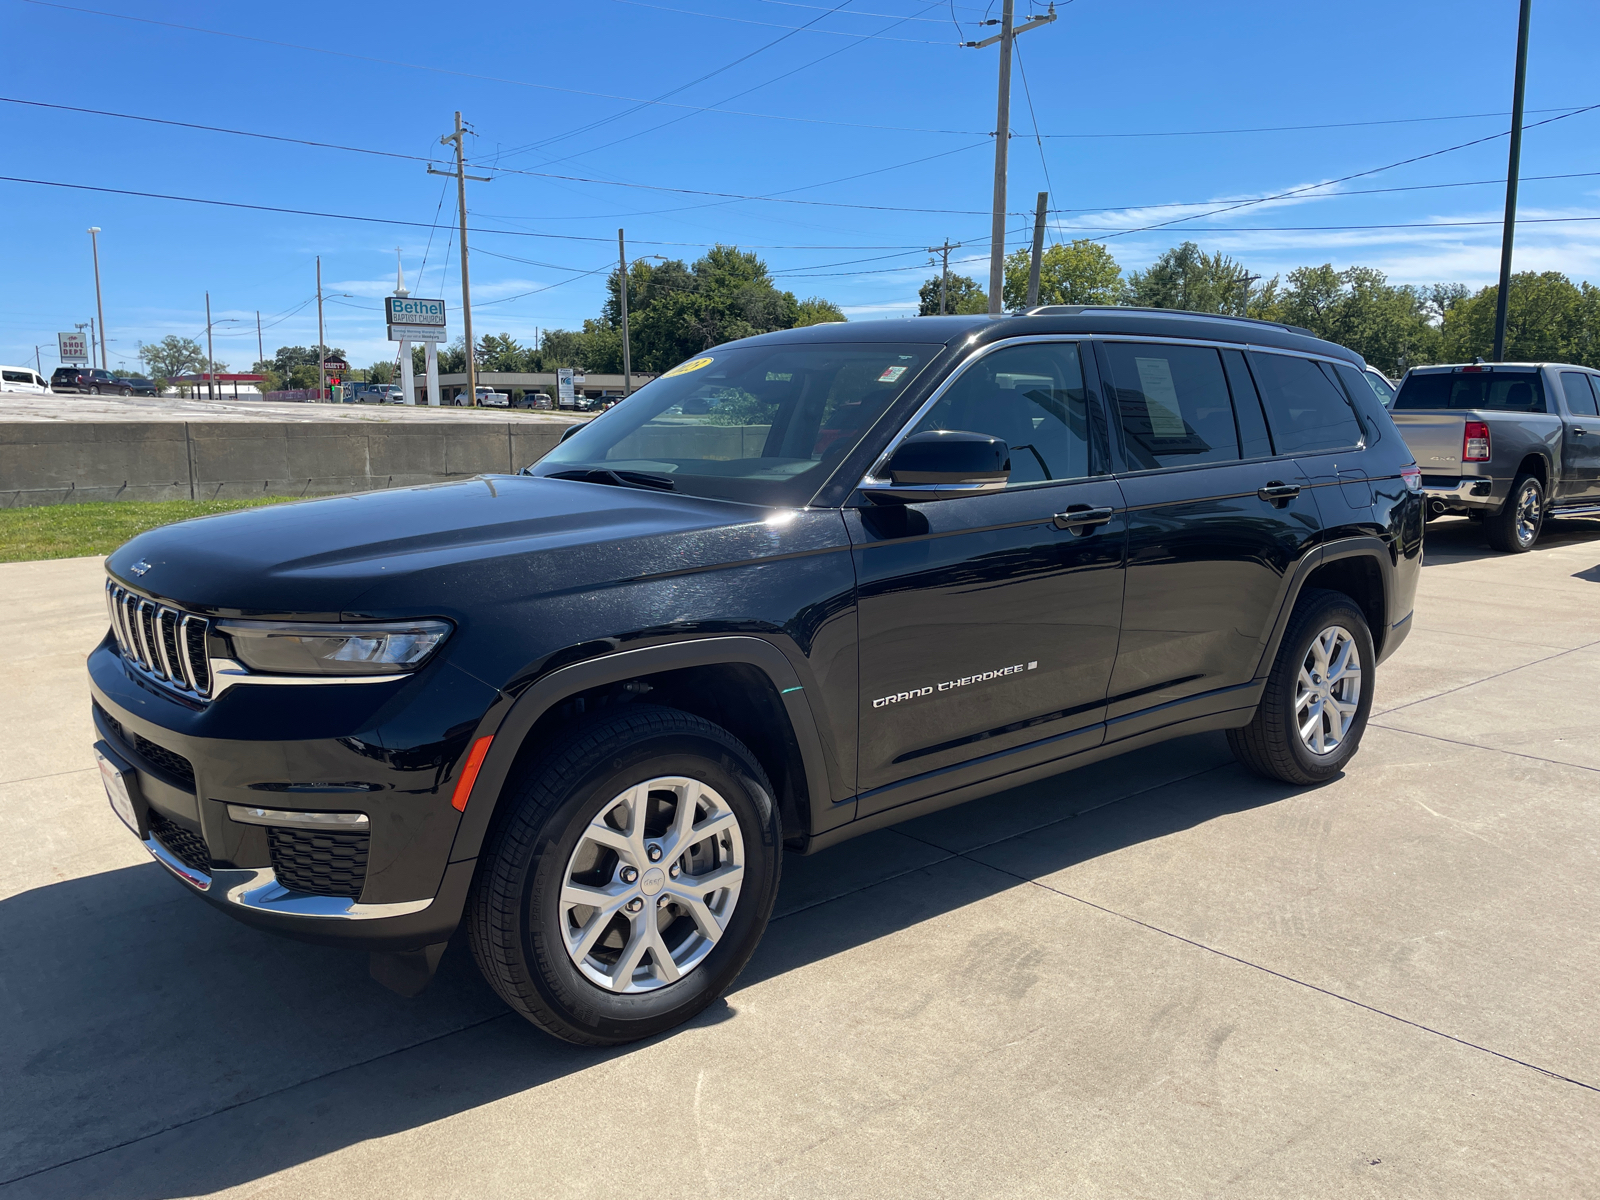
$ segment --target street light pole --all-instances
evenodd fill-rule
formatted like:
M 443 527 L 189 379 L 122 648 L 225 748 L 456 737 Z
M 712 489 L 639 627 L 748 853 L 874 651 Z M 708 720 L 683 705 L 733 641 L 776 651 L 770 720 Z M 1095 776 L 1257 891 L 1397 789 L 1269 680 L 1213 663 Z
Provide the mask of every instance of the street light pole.
M 316 278 L 318 321 L 319 391 L 318 402 L 326 401 L 326 351 L 324 329 L 323 304 L 320 265 L 320 256 L 316 257 Z
M 1527 55 L 1531 14 L 1531 0 L 1521 0 L 1514 84 L 1514 93 L 1501 258 L 1496 304 L 1493 349 L 1493 362 L 1504 361 L 1510 283 L 1523 121 Z
M 108 370 L 108 361 L 106 349 L 106 335 L 103 308 L 100 275 L 98 261 L 97 234 L 102 231 L 100 227 L 91 227 L 87 230 L 91 234 L 97 305 L 97 314 L 99 322 L 101 367 Z
M 624 379 L 624 399 L 631 395 L 631 355 L 628 307 L 628 265 L 625 252 L 624 230 L 619 228 L 618 233 L 619 255 L 619 295 L 621 322 L 623 367 Z
M 207 290 L 205 297 L 207 321 L 206 325 L 207 345 L 207 374 L 208 400 L 216 400 L 215 360 L 213 351 L 212 320 L 209 299 L 209 294 Z

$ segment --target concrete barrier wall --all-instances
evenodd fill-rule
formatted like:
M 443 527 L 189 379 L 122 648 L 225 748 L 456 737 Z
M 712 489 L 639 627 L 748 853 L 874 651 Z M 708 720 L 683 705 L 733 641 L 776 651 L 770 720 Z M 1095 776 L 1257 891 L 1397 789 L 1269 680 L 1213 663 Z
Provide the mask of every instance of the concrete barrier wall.
M 322 495 L 437 482 L 479 474 L 516 472 L 555 446 L 566 425 L 554 422 L 472 420 L 400 422 L 20 422 L 0 424 L 0 508 L 94 501 L 238 498 L 263 495 Z

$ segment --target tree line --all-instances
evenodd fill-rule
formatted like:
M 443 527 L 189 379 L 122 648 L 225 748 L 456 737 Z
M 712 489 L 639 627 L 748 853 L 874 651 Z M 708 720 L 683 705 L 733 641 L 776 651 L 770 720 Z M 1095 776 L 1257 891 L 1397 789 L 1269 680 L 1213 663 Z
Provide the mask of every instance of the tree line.
M 1143 271 L 1124 272 L 1105 245 L 1085 239 L 1050 247 L 1041 257 L 1040 304 L 1129 305 L 1253 317 L 1299 326 L 1358 352 L 1370 363 L 1396 378 L 1413 366 L 1491 356 L 1498 287 L 1491 285 L 1474 292 L 1462 284 L 1394 285 L 1376 268 L 1357 266 L 1338 271 L 1331 263 L 1304 267 L 1265 280 L 1222 252 L 1206 253 L 1191 241 L 1168 250 Z M 1517 273 L 1512 276 L 1508 307 L 1506 358 L 1512 361 L 1558 361 L 1600 367 L 1600 289 L 1588 283 L 1576 284 L 1559 271 Z M 1022 248 L 1006 258 L 1003 300 L 1008 311 L 1025 306 L 1032 251 Z M 987 295 L 973 278 L 951 274 L 946 290 L 946 312 L 969 313 L 987 312 Z M 921 316 L 939 312 L 940 276 L 933 276 L 919 290 Z

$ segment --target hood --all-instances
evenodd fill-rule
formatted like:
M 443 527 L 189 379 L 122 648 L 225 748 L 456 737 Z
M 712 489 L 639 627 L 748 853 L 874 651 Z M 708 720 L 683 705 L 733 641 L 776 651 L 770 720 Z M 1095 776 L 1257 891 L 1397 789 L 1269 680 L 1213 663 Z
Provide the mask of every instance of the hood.
M 473 588 L 535 594 L 695 564 L 696 532 L 761 521 L 766 510 L 731 503 L 601 484 L 523 476 L 492 477 L 268 506 L 180 522 L 141 534 L 107 557 L 107 570 L 131 587 L 195 611 L 224 615 L 301 615 L 333 620 L 345 612 L 382 612 L 390 595 L 417 591 L 397 584 L 437 573 L 451 585 L 440 599 L 453 595 L 466 602 Z M 704 550 L 711 552 L 722 540 L 713 538 Z

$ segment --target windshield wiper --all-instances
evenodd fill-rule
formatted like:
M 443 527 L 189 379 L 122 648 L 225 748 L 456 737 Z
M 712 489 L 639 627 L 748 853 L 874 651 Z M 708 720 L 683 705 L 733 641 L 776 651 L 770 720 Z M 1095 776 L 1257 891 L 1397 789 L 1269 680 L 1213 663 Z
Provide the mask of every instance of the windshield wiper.
M 674 491 L 675 487 L 674 481 L 667 476 L 638 471 L 591 468 L 550 473 L 547 477 L 653 490 Z

